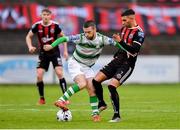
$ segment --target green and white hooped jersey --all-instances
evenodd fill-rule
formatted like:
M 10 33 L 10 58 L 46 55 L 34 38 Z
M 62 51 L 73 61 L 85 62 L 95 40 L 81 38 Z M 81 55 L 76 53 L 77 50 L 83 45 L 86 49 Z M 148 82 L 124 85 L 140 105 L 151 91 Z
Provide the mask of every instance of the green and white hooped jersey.
M 104 46 L 105 45 L 111 45 L 115 46 L 116 43 L 115 42 L 113 39 L 101 34 L 97 32 L 96 34 L 96 38 L 93 40 L 89 40 L 86 38 L 84 33 L 79 34 L 75 35 L 68 36 L 68 41 L 71 41 L 75 43 L 76 44 L 76 48 L 73 54 L 73 57 L 79 62 L 88 66 L 90 66 L 94 65 L 101 53 Z

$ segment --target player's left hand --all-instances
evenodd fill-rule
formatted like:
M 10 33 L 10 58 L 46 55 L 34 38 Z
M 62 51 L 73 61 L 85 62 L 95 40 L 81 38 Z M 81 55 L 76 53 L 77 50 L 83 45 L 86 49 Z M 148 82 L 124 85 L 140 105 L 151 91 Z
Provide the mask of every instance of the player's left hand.
M 49 51 L 50 50 L 54 48 L 50 45 L 44 45 L 43 48 L 45 51 Z
M 66 59 L 64 60 L 68 60 L 69 54 L 68 56 L 68 52 L 64 52 L 63 57 Z
M 120 42 L 121 40 L 121 38 L 119 34 L 113 34 L 113 36 L 112 36 L 115 41 Z

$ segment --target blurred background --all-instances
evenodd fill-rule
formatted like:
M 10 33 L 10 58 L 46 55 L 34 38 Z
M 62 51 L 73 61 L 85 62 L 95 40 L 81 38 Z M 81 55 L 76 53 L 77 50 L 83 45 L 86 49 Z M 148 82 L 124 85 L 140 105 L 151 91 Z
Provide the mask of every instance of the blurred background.
M 175 83 L 180 82 L 180 4 L 180 0 L 90 0 L 46 0 L 0 0 L 0 83 L 34 83 L 36 80 L 35 71 L 37 60 L 37 55 L 29 55 L 25 41 L 25 37 L 33 23 L 40 19 L 39 16 L 41 11 L 44 7 L 48 7 L 53 13 L 53 19 L 59 23 L 66 35 L 76 34 L 82 32 L 82 23 L 88 19 L 95 19 L 99 32 L 100 32 L 111 37 L 113 33 L 118 33 L 121 27 L 121 12 L 129 7 L 135 10 L 137 22 L 143 29 L 146 35 L 145 41 L 140 53 L 135 70 L 128 82 L 139 83 Z M 103 55 L 94 67 L 96 71 L 112 59 L 112 55 L 117 49 L 114 47 L 106 47 L 103 51 Z M 56 83 L 56 81 L 52 67 L 51 67 L 45 77 L 45 81 L 49 83 Z M 68 79 L 68 82 L 72 82 L 68 75 L 67 66 L 67 62 L 64 60 L 65 75 Z M 71 55 L 74 49 L 74 44 L 68 44 L 68 50 Z M 37 39 L 35 36 L 33 40 L 34 45 L 37 45 Z

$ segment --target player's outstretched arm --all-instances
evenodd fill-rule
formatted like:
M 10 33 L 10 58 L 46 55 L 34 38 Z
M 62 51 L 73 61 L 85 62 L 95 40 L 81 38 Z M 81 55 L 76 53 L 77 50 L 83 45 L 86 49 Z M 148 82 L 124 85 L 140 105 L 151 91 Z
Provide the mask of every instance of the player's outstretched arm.
M 68 52 L 67 42 L 65 42 L 64 45 L 64 54 L 63 55 L 66 60 L 67 60 L 69 55 Z
M 52 49 L 58 45 L 68 41 L 68 37 L 64 36 L 62 37 L 61 37 L 56 40 L 50 45 L 44 45 L 44 47 L 43 47 L 45 51 L 48 51 Z

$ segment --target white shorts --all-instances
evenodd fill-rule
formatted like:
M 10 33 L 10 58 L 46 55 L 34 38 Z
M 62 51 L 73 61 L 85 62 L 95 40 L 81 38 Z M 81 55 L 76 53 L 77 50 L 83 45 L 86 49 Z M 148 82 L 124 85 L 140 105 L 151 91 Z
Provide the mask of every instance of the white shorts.
M 74 79 L 77 75 L 81 74 L 85 75 L 86 78 L 92 78 L 96 75 L 95 74 L 92 68 L 90 68 L 90 67 L 78 62 L 79 61 L 76 61 L 72 56 L 68 61 L 68 69 L 71 76 L 73 80 L 74 80 Z

